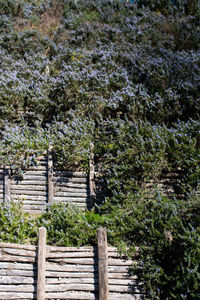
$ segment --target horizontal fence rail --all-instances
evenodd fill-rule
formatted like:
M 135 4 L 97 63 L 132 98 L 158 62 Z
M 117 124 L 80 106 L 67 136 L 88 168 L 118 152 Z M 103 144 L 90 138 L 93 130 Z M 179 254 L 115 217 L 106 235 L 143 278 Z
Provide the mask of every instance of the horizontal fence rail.
M 129 271 L 134 261 L 128 259 L 124 256 L 120 256 L 116 248 L 107 246 L 105 229 L 101 228 L 98 231 L 98 247 L 67 247 L 47 246 L 45 240 L 46 232 L 46 228 L 40 228 L 39 237 L 39 245 L 37 246 L 11 244 L 7 243 L 0 243 L 0 299 L 36 299 L 40 300 L 51 299 L 57 299 L 94 300 L 98 299 L 103 300 L 123 300 L 144 299 L 143 288 L 142 284 L 138 282 L 137 277 L 133 275 L 129 275 Z

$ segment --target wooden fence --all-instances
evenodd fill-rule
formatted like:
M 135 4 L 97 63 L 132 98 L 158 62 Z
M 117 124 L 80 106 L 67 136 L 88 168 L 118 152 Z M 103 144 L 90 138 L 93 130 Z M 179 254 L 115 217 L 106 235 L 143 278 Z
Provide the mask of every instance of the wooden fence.
M 15 202 L 21 200 L 23 203 L 24 210 L 33 213 L 40 213 L 46 210 L 47 205 L 56 202 L 68 202 L 73 204 L 80 208 L 89 208 L 93 207 L 95 203 L 100 204 L 104 199 L 105 182 L 101 172 L 95 171 L 93 156 L 92 154 L 90 158 L 89 171 L 87 172 L 65 170 L 54 167 L 51 152 L 49 152 L 49 155 L 44 155 L 37 158 L 38 166 L 31 166 L 23 171 L 23 176 L 17 175 L 13 176 L 10 169 L 0 167 L 0 202 L 8 202 L 12 200 Z M 184 175 L 182 170 L 177 170 L 171 173 L 167 172 L 162 174 L 157 179 L 150 179 L 146 182 L 143 183 L 143 189 L 148 197 L 152 197 L 155 188 L 170 197 L 174 195 L 182 199 L 186 196 L 181 191 L 181 187 L 182 179 Z M 196 191 L 196 195 L 200 193 L 200 191 Z
M 183 181 L 184 174 L 182 170 L 178 169 L 180 170 L 176 170 L 169 172 L 164 172 L 157 177 L 158 178 L 150 179 L 147 181 L 143 182 L 143 191 L 147 193 L 149 198 L 151 198 L 155 189 L 159 190 L 160 192 L 161 193 L 169 197 L 173 197 L 175 194 L 178 199 L 183 199 L 185 198 L 185 194 L 183 193 L 181 189 L 181 185 Z
M 33 213 L 43 212 L 46 208 L 47 204 L 50 204 L 54 202 L 70 202 L 81 208 L 85 207 L 90 208 L 93 206 L 95 197 L 95 183 L 94 164 L 90 161 L 90 172 L 85 172 L 77 171 L 75 172 L 58 168 L 54 168 L 51 153 L 49 155 L 37 157 L 37 166 L 31 166 L 23 170 L 23 176 L 18 175 L 12 176 L 9 168 L 0 167 L 0 201 L 7 202 L 12 201 L 16 202 L 20 200 L 23 204 L 24 210 Z
M 142 290 L 142 284 L 138 282 L 137 277 L 129 274 L 129 270 L 134 262 L 124 257 L 119 255 L 117 249 L 113 247 L 107 247 L 106 232 L 104 228 L 99 228 L 98 233 L 98 247 L 68 247 L 46 246 L 46 232 L 45 228 L 40 228 L 39 235 L 39 242 L 38 246 L 10 244 L 0 243 L 0 299 L 37 299 L 39 300 L 50 299 L 101 300 L 122 300 L 145 299 Z

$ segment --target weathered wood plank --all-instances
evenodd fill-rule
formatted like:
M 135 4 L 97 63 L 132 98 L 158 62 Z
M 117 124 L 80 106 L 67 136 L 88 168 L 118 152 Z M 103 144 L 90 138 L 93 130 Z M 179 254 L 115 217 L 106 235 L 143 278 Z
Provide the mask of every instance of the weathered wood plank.
M 56 187 L 54 188 L 54 192 L 57 193 L 62 192 L 62 193 L 66 192 L 75 193 L 87 193 L 85 194 L 89 195 L 89 189 L 85 187 L 87 186 L 83 185 L 79 187 L 74 186 L 76 187 L 62 187 L 64 186 Z
M 97 251 L 97 247 L 90 246 L 74 247 L 69 247 L 53 246 L 47 246 L 48 253 L 49 252 L 58 252 L 56 251 L 63 252 L 86 252 L 84 251 L 90 252 Z
M 45 287 L 46 292 L 57 292 L 76 291 L 86 291 L 95 292 L 99 291 L 99 287 L 98 284 L 88 284 L 84 283 L 84 284 L 77 283 L 75 284 L 70 283 L 66 284 L 46 285 L 46 289 Z M 109 288 L 110 292 L 127 293 L 141 293 L 142 287 L 139 290 L 137 286 L 133 286 L 117 285 L 109 285 Z
M 98 262 L 96 257 L 96 259 L 94 258 L 53 258 L 53 257 L 48 259 L 49 262 L 56 262 L 62 264 L 66 264 L 75 265 L 79 264 L 80 265 L 97 265 Z
M 146 299 L 144 295 L 142 294 L 137 294 L 133 295 L 125 294 L 121 295 L 123 294 L 110 293 L 109 298 L 109 300 L 123 300 L 121 299 L 126 300 L 140 300 L 144 299 L 142 300 Z
M 54 176 L 57 177 L 72 177 L 85 178 L 89 175 L 88 174 L 84 172 L 80 172 L 64 171 L 54 170 Z
M 6 248 L 0 248 L 0 255 L 12 255 L 17 256 L 32 257 L 36 257 L 36 251 L 27 250 L 16 248 L 18 249 Z
M 69 177 L 59 177 L 55 178 L 54 176 L 54 183 L 56 184 L 61 183 L 59 184 L 68 183 L 87 183 L 88 179 L 87 181 L 87 178 L 81 178 L 71 177 L 73 178 Z
M 75 203 L 76 202 L 85 203 L 90 201 L 90 198 L 88 197 L 82 197 L 84 198 L 78 197 L 80 198 L 76 197 L 78 198 L 70 197 L 60 197 L 56 195 L 55 196 L 55 201 L 59 202 L 63 202 L 68 201 Z
M 35 279 L 34 277 L 18 276 L 0 276 L 0 285 L 3 284 L 7 285 L 20 284 L 36 284 L 37 281 L 35 276 Z
M 16 191 L 15 190 L 19 191 L 23 192 L 22 191 L 26 192 L 27 191 L 42 191 L 46 193 L 47 191 L 47 187 L 46 183 L 45 185 L 22 185 L 18 184 L 16 185 L 12 185 L 11 188 L 12 191 Z
M 29 284 L 23 285 L 24 284 L 20 284 L 18 285 L 0 285 L 0 292 L 34 292 L 35 290 L 35 288 L 33 284 L 27 285 Z
M 89 196 L 87 192 L 78 192 L 72 191 L 74 192 L 57 192 L 55 193 L 56 197 L 61 197 L 59 198 L 66 197 L 76 197 L 85 198 L 89 198 Z
M 67 292 L 63 293 L 48 293 L 48 299 L 56 299 L 75 300 L 96 300 L 98 299 L 98 295 L 97 294 L 95 295 L 92 293 L 84 293 Z M 1 300 L 2 299 L 6 299 L 4 300 L 12 299 L 18 300 L 16 299 L 35 299 L 36 295 L 33 293 L 17 293 L 14 295 L 11 293 L 0 293 Z M 142 294 L 133 295 L 129 295 L 123 294 L 123 299 L 121 294 L 110 294 L 109 300 L 140 300 L 145 299 L 145 296 Z
M 57 182 L 59 181 L 55 182 L 55 186 L 53 187 L 57 190 L 58 189 L 62 189 L 63 191 L 68 188 L 70 188 L 68 187 L 72 188 L 87 189 L 88 188 L 88 184 L 87 183 L 83 183 L 69 182 Z
M 13 179 L 16 181 L 22 182 L 23 181 L 30 181 L 28 180 L 33 181 L 45 181 L 47 180 L 47 176 L 43 176 L 39 175 L 38 176 L 34 175 L 35 176 L 30 175 L 26 175 L 26 174 L 27 173 L 23 174 L 23 177 L 19 177 L 15 176 Z
M 0 269 L 7 269 L 8 271 L 11 270 L 36 270 L 37 267 L 35 263 L 20 263 L 14 260 L 14 262 L 12 262 L 0 261 Z
M 11 185 L 30 185 L 43 186 L 47 185 L 47 180 L 23 180 L 21 181 L 12 179 L 11 181 Z
M 83 252 L 88 251 L 93 252 L 93 251 L 97 252 L 97 247 L 93 246 L 89 246 L 73 247 L 69 247 L 53 246 L 47 246 L 48 251 L 51 252 L 58 252 L 56 251 L 63 252 Z M 108 256 L 114 253 L 117 253 L 118 255 L 118 251 L 117 248 L 113 247 L 107 247 L 108 255 Z
M 46 285 L 50 285 L 67 284 L 98 284 L 98 278 L 93 278 L 95 277 L 91 278 L 92 277 L 87 278 L 83 277 L 84 278 L 46 278 Z
M 32 167 L 29 168 L 25 170 L 23 170 L 23 174 L 25 175 L 34 176 L 47 176 L 48 174 L 46 168 L 42 168 L 42 170 L 38 165 L 38 170 L 37 168 L 32 170 Z
M 28 262 L 32 263 L 36 262 L 36 259 L 34 257 L 30 257 L 16 256 L 10 256 L 6 255 L 4 256 L 1 252 L 0 254 L 0 261 L 3 262 Z M 0 266 L 1 268 L 1 264 L 0 262 Z
M 38 258 L 37 273 L 38 271 L 37 278 L 37 300 L 45 300 L 45 279 L 46 255 L 46 229 L 45 227 L 41 227 L 40 229 L 39 227 L 39 235 L 38 254 Z
M 66 292 L 62 293 L 48 293 L 47 296 L 48 299 L 57 299 L 76 300 L 96 300 L 98 299 L 98 295 L 93 293 L 84 293 L 78 292 L 80 293 L 74 292 Z
M 91 258 L 65 258 L 61 257 L 59 258 L 53 257 L 49 258 L 48 256 L 48 261 L 51 262 L 58 262 L 68 264 L 93 265 L 97 265 L 98 261 L 97 262 L 97 257 Z M 134 261 L 129 260 L 125 261 L 125 260 L 112 259 L 114 260 L 109 260 L 108 266 L 132 266 L 133 262 Z
M 106 229 L 100 227 L 97 232 L 98 234 L 98 264 L 99 284 L 99 300 L 108 300 L 109 298 L 109 294 L 108 275 L 108 263 L 107 244 L 107 236 Z
M 58 279 L 63 278 L 98 278 L 97 270 L 95 273 L 91 272 L 61 272 L 46 271 L 46 278 L 60 278 Z
M 23 209 L 25 205 L 35 205 L 39 206 L 42 205 L 42 206 L 46 205 L 46 201 L 40 200 L 32 200 L 34 201 L 30 200 L 25 200 L 23 199 L 22 203 L 23 205 Z M 16 203 L 20 200 L 16 199 L 12 201 L 16 202 L 14 203 Z
M 71 265 L 73 266 L 65 265 L 64 266 L 56 264 L 46 262 L 46 270 L 48 271 L 52 271 L 56 272 L 56 273 L 65 271 L 66 272 L 85 272 L 89 273 L 90 272 L 94 272 L 98 270 L 98 268 L 97 266 L 85 265 L 87 266 L 80 265 L 82 266 L 75 265 L 77 266 Z
M 0 269 L 0 276 L 11 277 L 13 276 L 19 278 L 25 276 L 26 278 L 29 277 L 37 279 L 37 274 L 36 270 L 32 271 L 26 270 L 16 270 L 4 269 Z
M 26 200 L 30 199 L 31 200 L 37 200 L 35 201 L 39 200 L 43 200 L 45 203 L 47 198 L 46 196 L 38 196 L 40 195 L 36 196 L 30 195 L 25 195 L 23 194 L 19 195 L 13 194 L 12 197 L 14 200 L 17 199 L 24 200 L 22 199 Z
M 85 251 L 84 249 L 78 252 L 78 249 L 75 253 L 75 251 L 71 252 L 70 250 L 65 252 L 58 250 L 52 251 L 47 253 L 47 258 L 77 258 L 90 257 L 92 258 L 97 257 L 97 251 L 95 250 L 88 251 L 87 248 Z M 110 252 L 109 255 L 109 257 L 121 258 L 117 252 Z M 121 259 L 124 261 L 127 259 Z M 132 263 L 132 260 L 131 261 Z
M 92 277 L 93 278 L 89 277 L 88 278 L 82 277 L 84 278 L 46 278 L 46 284 L 76 284 L 74 283 L 83 284 L 98 284 L 98 278 Z M 135 279 L 109 279 L 109 285 L 126 285 L 126 286 L 130 285 L 134 286 L 139 285 L 137 280 Z M 16 278 L 18 278 L 17 276 Z M 25 276 L 24 278 L 26 278 Z
M 0 299 L 7 300 L 15 299 L 16 300 L 21 299 L 25 300 L 26 299 L 36 299 L 36 293 L 27 293 L 29 292 L 25 293 L 20 292 L 16 293 L 18 292 L 12 293 L 14 292 L 8 293 L 4 292 L 0 292 Z
M 45 289 L 47 293 L 48 292 L 58 292 L 75 291 L 98 291 L 98 285 L 92 284 L 72 284 L 68 283 L 70 284 L 66 284 L 50 285 L 46 285 Z
M 91 258 L 92 261 L 93 259 L 96 255 L 96 253 L 92 252 L 70 252 L 62 253 L 64 252 L 57 253 L 59 252 L 54 252 L 52 253 L 47 253 L 47 258 L 50 259 L 59 259 L 72 258 L 76 260 L 77 259 L 87 258 Z
M 43 190 L 45 191 L 28 190 L 27 188 L 22 190 L 23 189 L 16 189 L 12 188 L 11 190 L 12 192 L 12 196 L 15 195 L 18 197 L 18 195 L 21 196 L 45 196 L 47 195 L 47 191 Z
M 34 251 L 38 248 L 36 246 L 32 245 L 26 245 L 11 243 L 4 243 L 0 242 L 0 248 L 10 248 L 19 249 L 30 250 Z

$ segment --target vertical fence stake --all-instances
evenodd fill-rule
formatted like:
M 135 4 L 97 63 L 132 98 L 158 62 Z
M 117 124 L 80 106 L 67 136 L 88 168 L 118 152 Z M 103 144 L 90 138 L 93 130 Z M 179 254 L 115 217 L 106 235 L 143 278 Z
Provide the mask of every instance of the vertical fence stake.
M 99 284 L 99 300 L 109 300 L 109 294 L 108 275 L 108 260 L 107 241 L 107 233 L 105 228 L 100 227 L 98 230 L 98 264 Z
M 94 205 L 95 190 L 94 183 L 94 175 L 95 171 L 94 164 L 94 147 L 92 143 L 90 145 L 90 151 L 89 168 L 89 182 L 90 198 L 90 204 L 92 208 Z
M 4 202 L 6 203 L 10 201 L 11 199 L 11 186 L 10 173 L 10 169 L 7 167 L 5 167 L 4 170 Z
M 45 300 L 45 273 L 46 255 L 46 229 L 45 227 L 41 227 L 40 229 L 39 227 L 39 235 L 38 254 L 38 258 L 37 273 L 37 300 Z
M 48 153 L 48 203 L 51 204 L 53 203 L 53 167 L 52 150 L 52 146 L 49 146 Z

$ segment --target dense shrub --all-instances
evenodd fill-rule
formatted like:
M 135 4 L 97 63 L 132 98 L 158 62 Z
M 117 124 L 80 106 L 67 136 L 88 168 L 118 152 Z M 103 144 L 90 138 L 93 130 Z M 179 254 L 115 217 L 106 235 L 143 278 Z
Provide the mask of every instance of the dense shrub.
M 29 214 L 24 212 L 23 209 L 23 203 L 14 204 L 13 202 L 5 204 L 0 203 L 0 238 L 1 242 L 20 243 L 35 243 L 37 239 L 37 235 L 38 229 L 36 226 L 34 218 L 30 218 Z
M 53 152 L 55 164 L 71 168 L 78 167 L 88 170 L 88 160 L 90 153 L 90 144 L 92 140 L 93 130 L 93 126 L 92 122 L 77 119 L 72 121 L 69 125 L 62 122 L 56 122 L 52 125 L 47 124 L 45 129 L 42 127 L 40 122 L 36 122 L 34 127 L 30 127 L 24 122 L 23 126 L 14 125 L 9 127 L 7 125 L 2 132 L 2 138 L 0 142 L 0 154 L 2 158 L 1 160 L 2 164 L 10 166 L 13 169 L 20 169 L 30 165 L 37 165 L 37 155 L 48 152 L 49 146 L 52 146 L 54 150 Z M 79 130 L 76 130 L 78 126 Z
M 191 199 L 187 202 L 178 203 L 176 199 L 169 199 L 162 197 L 158 194 L 155 200 L 145 202 L 140 204 L 132 210 L 127 218 L 127 224 L 129 239 L 133 239 L 136 244 L 141 244 L 138 263 L 135 269 L 145 281 L 148 295 L 153 299 L 197 299 L 200 295 L 200 290 L 198 282 L 200 274 L 199 257 L 199 249 L 200 233 L 198 224 L 199 222 L 199 199 Z

